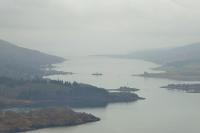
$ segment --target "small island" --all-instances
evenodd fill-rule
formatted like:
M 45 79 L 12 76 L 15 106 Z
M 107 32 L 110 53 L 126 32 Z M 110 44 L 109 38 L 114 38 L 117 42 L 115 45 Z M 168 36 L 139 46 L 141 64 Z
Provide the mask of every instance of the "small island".
M 0 133 L 9 133 L 24 132 L 26 131 L 39 129 L 51 127 L 66 126 L 70 126 L 82 124 L 86 123 L 99 121 L 100 119 L 90 114 L 84 113 L 75 112 L 68 108 L 47 108 L 45 109 L 40 109 L 31 111 L 23 112 L 5 111 L 1 111 L 0 114 Z
M 47 70 L 49 71 L 45 71 L 44 76 L 48 76 L 57 75 L 74 75 L 76 73 L 71 72 L 67 72 L 54 70 Z
M 169 84 L 169 85 L 161 87 L 162 88 L 166 88 L 170 90 L 174 90 L 183 91 L 187 93 L 200 93 L 200 84 Z
M 96 76 L 103 76 L 103 74 L 101 73 L 94 73 L 91 75 Z
M 126 87 L 128 86 L 123 86 L 117 89 L 109 89 L 110 92 L 135 92 L 140 90 L 136 88 Z

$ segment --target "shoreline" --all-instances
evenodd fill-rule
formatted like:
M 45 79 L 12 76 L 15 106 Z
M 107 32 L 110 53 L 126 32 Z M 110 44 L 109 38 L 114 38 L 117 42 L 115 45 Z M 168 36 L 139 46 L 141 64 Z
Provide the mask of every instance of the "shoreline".
M 0 112 L 0 120 L 1 118 L 0 125 L 0 133 L 6 133 L 25 132 L 43 129 L 47 128 L 64 127 L 75 126 L 84 124 L 89 123 L 100 121 L 100 118 L 97 117 L 91 114 L 80 112 L 76 112 L 68 108 L 43 108 L 45 109 L 41 109 L 25 112 L 16 112 L 12 111 Z

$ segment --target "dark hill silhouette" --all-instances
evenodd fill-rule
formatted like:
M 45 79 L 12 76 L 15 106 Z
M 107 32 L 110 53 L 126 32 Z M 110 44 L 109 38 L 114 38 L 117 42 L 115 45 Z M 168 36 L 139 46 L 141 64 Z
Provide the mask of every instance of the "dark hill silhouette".
M 64 61 L 64 59 L 56 56 L 54 56 L 47 54 L 34 50 L 29 49 L 20 47 L 6 41 L 2 40 L 0 40 L 0 59 L 1 63 L 14 63 L 18 64 L 25 63 L 31 65 L 44 65 L 48 64 L 57 63 Z
M 29 49 L 20 47 L 13 44 L 9 42 L 2 40 L 0 40 L 0 76 L 4 76 L 18 78 L 16 77 L 20 78 L 27 77 L 25 78 L 32 77 L 39 76 L 39 77 L 44 74 L 44 71 L 41 69 L 48 65 L 51 64 L 63 62 L 64 60 L 63 58 L 47 54 L 43 53 L 39 51 Z

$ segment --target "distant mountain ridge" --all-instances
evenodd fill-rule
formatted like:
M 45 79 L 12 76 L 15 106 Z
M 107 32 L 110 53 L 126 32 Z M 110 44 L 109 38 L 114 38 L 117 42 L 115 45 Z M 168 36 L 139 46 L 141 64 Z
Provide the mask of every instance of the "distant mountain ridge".
M 136 52 L 126 55 L 127 57 L 131 58 L 135 58 L 142 59 L 155 62 L 157 63 L 164 64 L 175 62 L 183 61 L 200 60 L 200 43 L 194 43 L 192 44 L 179 47 L 165 49 L 153 50 L 146 51 L 140 52 Z
M 58 63 L 62 62 L 66 59 L 63 58 L 47 54 L 41 52 L 36 50 L 32 50 L 27 48 L 23 48 L 9 42 L 2 40 L 0 40 L 0 76 L 15 77 L 22 77 L 35 76 L 40 73 L 42 72 L 41 67 L 46 65 Z
M 162 66 L 155 69 L 164 71 L 167 73 L 145 73 L 140 76 L 143 76 L 147 77 L 166 78 L 178 80 L 196 81 L 200 81 L 200 43 L 195 43 L 193 44 L 187 45 L 180 47 L 166 49 L 156 50 L 141 52 L 134 53 L 126 55 L 123 57 L 130 58 L 141 59 L 161 64 Z

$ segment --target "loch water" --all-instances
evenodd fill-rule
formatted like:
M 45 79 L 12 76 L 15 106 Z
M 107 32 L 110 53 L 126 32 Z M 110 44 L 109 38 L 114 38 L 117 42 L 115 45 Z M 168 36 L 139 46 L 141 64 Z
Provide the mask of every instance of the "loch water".
M 74 81 L 91 84 L 100 87 L 110 89 L 116 89 L 122 86 L 134 87 L 141 90 L 136 93 L 139 95 L 146 98 L 146 100 L 142 100 L 130 103 L 122 103 L 110 104 L 106 107 L 102 108 L 94 108 L 74 109 L 77 111 L 91 113 L 101 118 L 101 121 L 77 126 L 67 127 L 50 128 L 27 132 L 28 133 L 135 133 L 200 133 L 200 94 L 194 94 L 168 90 L 160 87 L 172 83 L 186 83 L 183 81 L 177 81 L 166 79 L 142 78 L 144 77 L 131 76 L 134 74 L 140 74 L 145 72 L 154 72 L 151 68 L 158 67 L 158 65 L 153 63 L 140 60 L 128 59 L 123 59 L 100 57 L 95 57 L 90 56 L 86 57 L 70 57 L 66 62 L 57 65 L 56 69 L 75 73 L 74 75 L 60 75 L 50 76 L 51 79 L 60 79 L 73 82 Z M 91 73 L 102 73 L 102 76 L 95 76 Z

